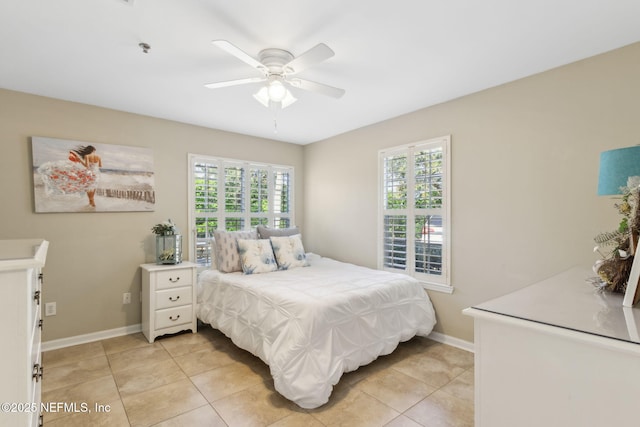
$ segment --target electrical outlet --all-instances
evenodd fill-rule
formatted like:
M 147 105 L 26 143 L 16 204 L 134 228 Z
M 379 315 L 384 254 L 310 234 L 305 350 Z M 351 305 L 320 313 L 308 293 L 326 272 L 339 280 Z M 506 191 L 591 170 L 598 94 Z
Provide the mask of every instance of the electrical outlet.
M 57 314 L 57 311 L 56 302 L 45 303 L 45 316 L 53 316 Z
M 122 303 L 125 304 L 130 304 L 131 302 L 131 293 L 123 293 Z

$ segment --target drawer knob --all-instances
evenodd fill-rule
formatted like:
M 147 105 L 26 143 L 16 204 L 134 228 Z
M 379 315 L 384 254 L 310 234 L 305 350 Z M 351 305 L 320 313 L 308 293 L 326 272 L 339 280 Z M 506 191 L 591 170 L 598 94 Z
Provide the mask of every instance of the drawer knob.
M 33 369 L 32 377 L 37 383 L 43 376 L 43 366 L 42 366 L 38 364 L 34 364 Z
M 180 315 L 178 315 L 174 318 L 173 316 L 171 316 L 168 318 L 173 321 L 177 321 L 180 317 Z
M 171 277 L 170 276 L 169 281 L 173 283 L 177 283 L 180 279 L 180 277 L 175 278 L 175 279 Z
M 169 299 L 172 302 L 178 301 L 180 298 L 180 296 L 178 296 L 174 298 L 170 296 Z

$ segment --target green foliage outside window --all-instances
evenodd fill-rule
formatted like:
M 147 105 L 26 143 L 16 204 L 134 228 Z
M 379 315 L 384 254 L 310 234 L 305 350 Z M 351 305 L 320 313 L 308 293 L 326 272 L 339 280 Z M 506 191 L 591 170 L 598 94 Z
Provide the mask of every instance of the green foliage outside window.
M 244 218 L 236 214 L 242 214 L 246 213 L 245 202 L 245 191 L 249 191 L 249 212 L 257 216 L 250 216 L 250 227 L 261 225 L 285 228 L 290 226 L 290 219 L 286 217 L 273 219 L 274 224 L 269 224 L 269 174 L 266 169 L 248 168 L 238 166 L 224 167 L 224 213 L 231 216 L 225 217 L 224 224 L 219 224 L 218 168 L 217 164 L 195 163 L 194 171 L 195 210 L 196 214 L 195 225 L 197 239 L 203 239 L 210 238 L 215 230 L 221 227 L 229 231 L 236 231 L 244 229 L 245 223 Z M 276 171 L 270 175 L 273 177 L 273 212 L 289 214 L 290 210 L 290 174 L 285 171 Z M 245 187 L 245 179 L 248 175 L 249 185 Z

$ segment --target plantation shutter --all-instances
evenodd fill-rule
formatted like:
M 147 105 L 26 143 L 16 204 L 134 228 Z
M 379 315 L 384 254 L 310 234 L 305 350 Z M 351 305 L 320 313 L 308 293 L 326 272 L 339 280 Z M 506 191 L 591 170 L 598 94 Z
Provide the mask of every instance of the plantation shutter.
M 292 201 L 293 197 L 293 167 L 253 163 L 227 159 L 190 155 L 191 187 L 190 196 L 191 200 L 190 219 L 193 228 L 195 259 L 200 266 L 210 266 L 212 261 L 210 243 L 214 230 L 219 229 L 230 231 L 247 230 L 262 225 L 278 228 L 290 227 L 293 223 Z
M 448 267 L 450 246 L 448 237 L 450 233 L 449 219 L 448 156 L 449 137 L 445 137 L 381 151 L 380 156 L 381 218 L 382 237 L 379 264 L 381 268 L 405 272 L 426 282 L 449 285 Z

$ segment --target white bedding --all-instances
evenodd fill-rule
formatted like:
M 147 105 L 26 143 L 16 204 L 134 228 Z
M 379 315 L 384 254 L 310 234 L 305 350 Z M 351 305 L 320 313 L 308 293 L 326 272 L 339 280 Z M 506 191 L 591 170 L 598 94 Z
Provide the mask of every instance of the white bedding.
M 227 335 L 238 346 L 253 353 L 269 365 L 277 391 L 303 408 L 315 408 L 327 402 L 333 387 L 343 374 L 373 361 L 379 356 L 391 353 L 399 342 L 406 341 L 416 335 L 427 336 L 435 324 L 435 314 L 427 294 L 416 280 L 408 276 L 365 268 L 309 254 L 310 266 L 263 274 L 221 273 L 213 269 L 201 273 L 199 280 L 198 318 Z

